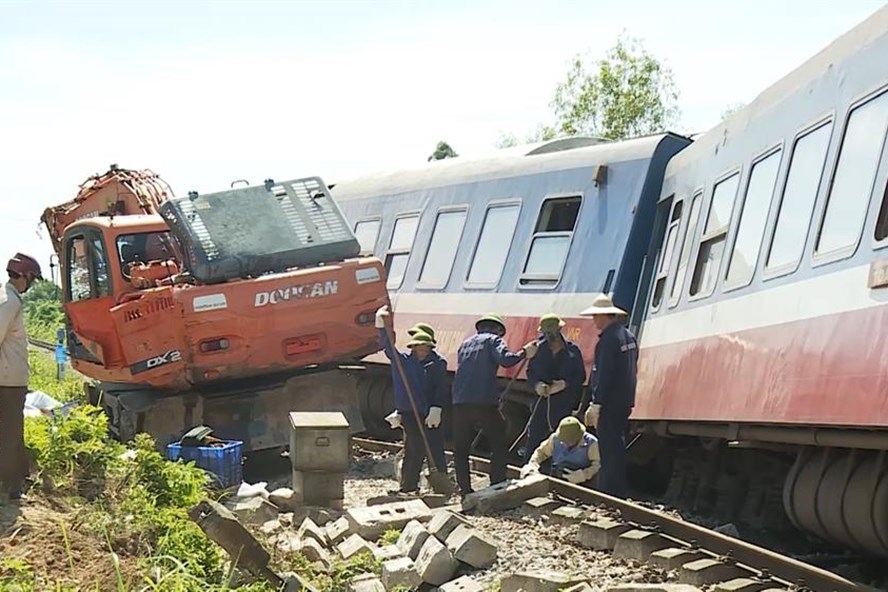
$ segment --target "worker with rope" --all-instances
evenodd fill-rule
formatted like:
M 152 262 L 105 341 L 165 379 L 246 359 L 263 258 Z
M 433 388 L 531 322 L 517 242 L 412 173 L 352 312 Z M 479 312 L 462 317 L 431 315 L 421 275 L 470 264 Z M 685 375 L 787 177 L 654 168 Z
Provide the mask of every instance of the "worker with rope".
M 571 415 L 577 408 L 581 399 L 583 385 L 586 379 L 586 370 L 582 354 L 578 346 L 563 336 L 561 330 L 565 323 L 559 316 L 550 313 L 540 317 L 538 330 L 542 335 L 537 342 L 539 346 L 536 356 L 529 360 L 527 366 L 528 383 L 534 388 L 537 398 L 531 413 L 527 430 L 528 436 L 523 459 L 526 464 L 535 450 L 547 437 L 555 431 L 561 420 Z

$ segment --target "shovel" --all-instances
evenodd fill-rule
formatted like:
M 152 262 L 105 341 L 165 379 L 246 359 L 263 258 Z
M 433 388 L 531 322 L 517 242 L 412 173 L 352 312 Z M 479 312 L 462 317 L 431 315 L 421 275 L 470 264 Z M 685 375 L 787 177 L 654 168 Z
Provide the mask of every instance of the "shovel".
M 428 461 L 429 473 L 427 477 L 430 485 L 436 493 L 447 495 L 452 495 L 454 491 L 453 485 L 447 475 L 439 472 L 435 464 L 431 448 L 426 435 L 423 420 L 420 415 L 416 404 L 414 395 L 408 381 L 402 365 L 400 356 L 395 347 L 395 341 L 390 326 L 386 323 L 385 328 L 388 339 L 391 346 L 394 351 L 393 361 L 398 371 L 406 391 L 412 407 L 426 451 Z

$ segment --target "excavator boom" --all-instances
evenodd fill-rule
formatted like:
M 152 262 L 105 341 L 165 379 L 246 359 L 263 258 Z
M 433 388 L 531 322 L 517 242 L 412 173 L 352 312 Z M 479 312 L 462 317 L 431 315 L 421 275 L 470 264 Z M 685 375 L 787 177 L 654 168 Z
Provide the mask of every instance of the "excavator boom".
M 78 220 L 101 216 L 119 216 L 145 214 L 159 214 L 162 203 L 173 196 L 173 192 L 167 183 L 151 170 L 137 170 L 120 169 L 117 165 L 112 165 L 106 173 L 93 175 L 81 184 L 77 195 L 73 200 L 45 210 L 41 218 L 49 233 L 55 252 L 60 255 L 61 241 L 65 229 Z

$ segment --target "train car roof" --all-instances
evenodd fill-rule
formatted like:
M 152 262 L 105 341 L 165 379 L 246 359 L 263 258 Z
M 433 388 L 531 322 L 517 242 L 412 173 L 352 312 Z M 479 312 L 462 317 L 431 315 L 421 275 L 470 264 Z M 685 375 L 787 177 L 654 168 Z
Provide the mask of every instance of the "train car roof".
M 688 161 L 715 154 L 724 143 L 734 135 L 742 134 L 751 120 L 762 117 L 786 103 L 798 100 L 799 95 L 810 91 L 826 76 L 841 78 L 847 62 L 852 61 L 857 53 L 888 35 L 888 5 L 877 10 L 868 18 L 836 39 L 822 50 L 758 94 L 754 100 L 708 131 L 696 137 L 694 142 L 676 155 L 668 165 L 667 172 L 681 167 Z
M 463 183 L 511 177 L 542 172 L 554 171 L 581 166 L 591 166 L 650 157 L 663 138 L 672 134 L 670 132 L 627 140 L 607 142 L 597 138 L 576 137 L 498 150 L 493 155 L 474 158 L 460 157 L 436 161 L 409 168 L 366 175 L 333 184 L 332 193 L 336 201 L 343 201 L 434 188 Z

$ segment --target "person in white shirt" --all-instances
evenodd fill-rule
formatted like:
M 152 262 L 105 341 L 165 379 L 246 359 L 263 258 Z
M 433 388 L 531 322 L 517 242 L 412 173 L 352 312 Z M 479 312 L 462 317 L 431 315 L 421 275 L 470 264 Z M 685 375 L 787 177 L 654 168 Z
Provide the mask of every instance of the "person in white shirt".
M 7 264 L 9 280 L 0 292 L 0 489 L 11 499 L 20 499 L 22 495 L 22 485 L 28 471 L 28 464 L 23 435 L 24 422 L 23 417 L 25 398 L 28 391 L 29 374 L 28 353 L 28 343 L 24 325 L 22 296 L 36 280 L 43 279 L 40 267 L 35 258 L 18 252 Z

